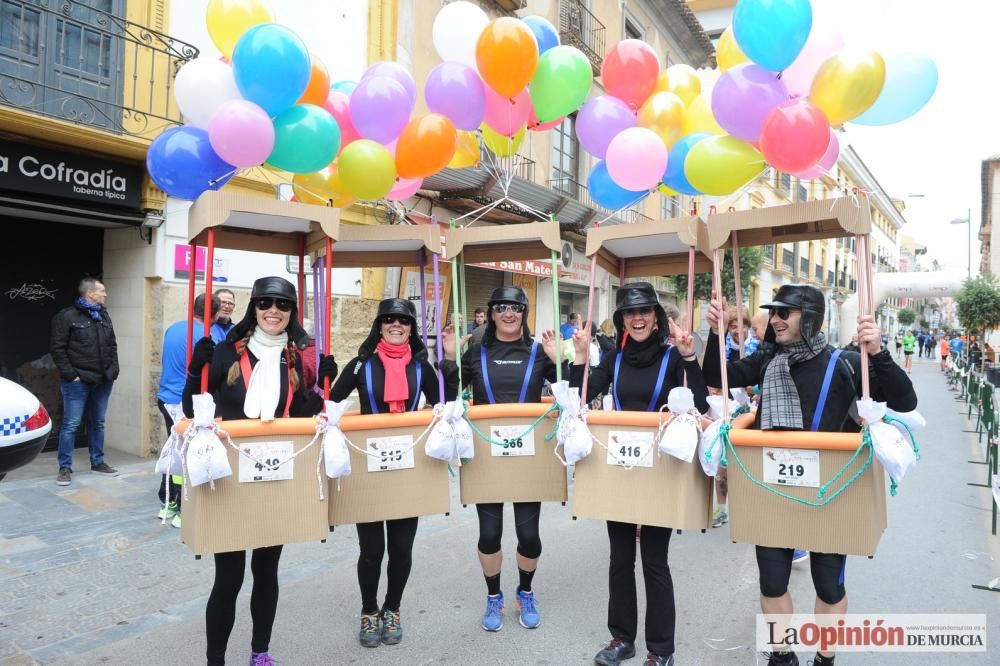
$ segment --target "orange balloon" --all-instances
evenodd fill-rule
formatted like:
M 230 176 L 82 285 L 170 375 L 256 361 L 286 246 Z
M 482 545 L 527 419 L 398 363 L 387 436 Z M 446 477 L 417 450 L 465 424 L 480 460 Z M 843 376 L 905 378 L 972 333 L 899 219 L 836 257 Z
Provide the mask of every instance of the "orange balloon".
M 449 168 L 458 169 L 478 166 L 480 159 L 480 150 L 477 136 L 474 131 L 463 131 L 459 130 L 457 134 L 456 152 L 448 165 Z
M 428 177 L 447 167 L 455 154 L 457 138 L 455 127 L 447 117 L 436 113 L 430 113 L 411 120 L 404 129 L 398 140 L 396 152 L 396 167 L 398 176 L 402 178 L 423 178 Z
M 353 204 L 357 199 L 347 191 L 341 180 L 339 172 L 339 165 L 335 161 L 323 169 L 315 172 L 303 174 L 296 174 L 293 178 L 293 191 L 298 201 L 309 204 L 344 208 Z
M 321 106 L 326 102 L 330 91 L 330 79 L 328 71 L 324 64 L 316 54 L 310 52 L 311 68 L 311 73 L 309 82 L 306 89 L 295 104 L 310 104 Z
M 535 71 L 539 57 L 537 42 L 530 28 L 521 20 L 510 17 L 503 17 L 490 22 L 479 37 L 476 48 L 476 62 L 483 81 L 504 97 L 513 98 L 530 83 Z

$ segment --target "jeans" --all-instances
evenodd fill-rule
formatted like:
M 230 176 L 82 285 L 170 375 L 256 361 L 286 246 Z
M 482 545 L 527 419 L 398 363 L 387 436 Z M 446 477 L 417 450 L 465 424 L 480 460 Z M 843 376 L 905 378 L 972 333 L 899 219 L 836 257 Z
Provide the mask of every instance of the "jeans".
M 59 435 L 58 462 L 60 468 L 72 468 L 75 436 L 86 410 L 88 415 L 88 445 L 92 467 L 100 465 L 104 462 L 104 438 L 105 416 L 113 382 L 109 381 L 98 384 L 90 384 L 78 380 L 69 382 L 61 382 L 61 390 L 63 402 L 63 420 Z

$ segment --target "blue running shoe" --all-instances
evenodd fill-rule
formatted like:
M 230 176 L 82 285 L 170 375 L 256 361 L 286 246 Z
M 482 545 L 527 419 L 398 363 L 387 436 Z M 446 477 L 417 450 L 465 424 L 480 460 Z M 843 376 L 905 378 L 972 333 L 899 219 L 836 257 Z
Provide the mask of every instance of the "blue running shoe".
M 530 629 L 537 628 L 540 624 L 540 615 L 536 604 L 536 600 L 532 592 L 523 592 L 519 586 L 516 592 L 516 602 L 519 609 L 519 621 L 522 627 Z
M 809 551 L 807 550 L 794 549 L 793 554 L 792 563 L 795 564 L 803 562 L 809 558 Z
M 482 628 L 488 631 L 495 632 L 501 630 L 503 625 L 504 600 L 503 593 L 493 596 L 487 595 L 487 606 L 482 622 Z

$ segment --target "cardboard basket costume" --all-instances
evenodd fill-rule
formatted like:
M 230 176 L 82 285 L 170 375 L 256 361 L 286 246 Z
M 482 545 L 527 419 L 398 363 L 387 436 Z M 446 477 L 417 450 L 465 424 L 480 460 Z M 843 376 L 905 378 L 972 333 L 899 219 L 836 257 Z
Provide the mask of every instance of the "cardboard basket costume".
M 590 454 L 576 463 L 572 512 L 575 519 L 579 517 L 682 529 L 707 529 L 711 522 L 713 480 L 706 476 L 697 461 L 687 462 L 658 453 L 656 439 L 663 416 L 655 411 L 588 411 L 586 422 L 591 433 L 602 446 L 595 446 Z M 623 285 L 626 279 L 656 275 L 688 274 L 691 289 L 695 272 L 707 272 L 711 267 L 708 257 L 699 250 L 699 227 L 703 223 L 696 216 L 663 221 L 595 228 L 589 232 L 586 253 L 592 260 L 592 275 L 598 264 L 610 272 L 618 274 Z M 638 442 L 649 451 L 633 465 L 623 466 L 615 453 L 621 443 L 633 445 Z M 587 382 L 585 378 L 580 395 L 586 396 Z M 592 309 L 593 283 L 590 297 Z
M 555 443 L 552 435 L 556 421 L 546 416 L 555 413 L 553 403 L 477 405 L 468 408 L 467 419 L 473 428 L 475 457 L 460 469 L 461 504 L 540 501 L 566 501 L 568 492 L 566 468 L 555 454 Z M 465 293 L 458 286 L 466 262 L 506 260 L 551 259 L 553 268 L 555 312 L 558 318 L 558 259 L 561 246 L 558 223 L 551 221 L 499 226 L 453 227 L 447 231 L 445 244 L 452 263 L 453 294 Z M 453 300 L 455 315 L 459 313 L 459 297 Z M 533 447 L 532 455 L 522 455 L 528 448 L 529 439 Z
M 764 431 L 753 428 L 753 413 L 736 417 L 729 432 L 729 524 L 733 541 L 772 547 L 796 548 L 819 552 L 873 556 L 886 525 L 885 472 L 864 442 L 862 434 L 800 431 Z M 866 258 L 871 222 L 867 199 L 840 198 L 713 215 L 702 228 L 703 241 L 715 254 L 715 281 L 721 283 L 719 269 L 724 246 L 731 244 L 737 267 L 739 246 L 758 245 L 857 236 L 857 256 Z M 780 475 L 780 465 L 802 466 L 810 486 L 790 486 Z M 864 268 L 859 275 L 859 293 L 870 295 L 870 278 Z M 867 354 L 862 354 L 862 384 L 867 398 L 868 380 Z M 724 395 L 728 393 L 724 356 L 721 362 Z M 741 300 L 737 275 L 737 304 Z M 723 325 L 720 321 L 720 339 L 724 339 Z

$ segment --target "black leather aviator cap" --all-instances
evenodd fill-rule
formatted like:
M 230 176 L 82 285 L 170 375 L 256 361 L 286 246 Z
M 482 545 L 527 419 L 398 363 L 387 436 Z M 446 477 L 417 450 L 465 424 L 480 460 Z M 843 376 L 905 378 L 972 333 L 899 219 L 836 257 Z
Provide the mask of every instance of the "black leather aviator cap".
M 636 308 L 653 307 L 657 325 L 656 334 L 661 346 L 666 346 L 669 335 L 669 327 L 666 312 L 659 302 L 657 293 L 653 285 L 647 282 L 631 282 L 621 286 L 616 295 L 616 308 L 612 318 L 617 332 L 617 337 L 619 341 L 624 339 L 624 311 Z
M 529 305 L 526 293 L 520 287 L 512 286 L 504 286 L 494 289 L 488 301 L 488 305 L 504 302 L 509 303 L 517 303 L 527 306 Z
M 770 303 L 760 305 L 763 309 L 786 308 L 803 310 L 800 328 L 803 338 L 811 338 L 821 330 L 825 314 L 825 298 L 821 290 L 814 286 L 801 284 L 789 284 L 781 286 Z M 772 328 L 768 324 L 768 329 Z
M 413 321 L 410 323 L 415 323 L 417 318 L 415 305 L 410 300 L 398 298 L 391 298 L 380 301 L 377 313 L 377 317 L 381 317 L 388 314 L 394 314 L 408 317 Z
M 522 322 L 522 341 L 526 344 L 530 344 L 532 339 L 528 323 L 529 313 L 528 308 L 529 304 L 527 296 L 522 288 L 514 286 L 503 286 L 493 290 L 486 305 L 491 306 L 497 303 L 513 303 L 525 306 Z M 483 344 L 489 348 L 496 340 L 496 325 L 491 311 L 487 315 L 486 328 L 483 338 Z
M 258 279 L 254 282 L 251 295 L 251 299 L 255 299 L 264 297 L 281 298 L 294 302 L 297 300 L 295 287 L 291 282 L 283 278 L 275 276 L 271 276 Z
M 255 300 L 259 298 L 275 298 L 289 300 L 292 304 L 289 322 L 286 331 L 291 342 L 300 349 L 305 349 L 309 341 L 309 336 L 302 327 L 300 317 L 295 286 L 289 280 L 276 276 L 269 276 L 258 279 L 254 282 L 246 311 L 242 320 L 236 324 L 226 337 L 227 341 L 235 342 L 244 338 L 256 325 L 256 319 Z
M 381 338 L 381 317 L 385 315 L 399 315 L 409 318 L 411 326 L 409 342 L 414 358 L 422 360 L 427 358 L 427 352 L 420 335 L 420 330 L 417 324 L 417 315 L 414 303 L 406 299 L 396 298 L 391 298 L 380 301 L 375 318 L 368 336 L 359 347 L 358 354 L 359 360 L 363 361 L 374 355 L 377 346 Z

